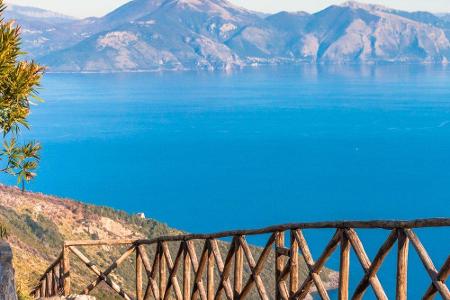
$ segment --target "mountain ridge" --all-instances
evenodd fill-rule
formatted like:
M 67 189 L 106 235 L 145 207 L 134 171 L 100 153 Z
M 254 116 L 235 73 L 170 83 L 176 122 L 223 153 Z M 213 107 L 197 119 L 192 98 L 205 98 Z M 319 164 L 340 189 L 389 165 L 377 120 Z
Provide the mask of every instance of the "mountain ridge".
M 35 36 L 24 36 L 25 46 L 32 45 L 30 55 L 49 67 L 49 71 L 84 72 L 149 71 L 172 70 L 210 70 L 240 68 L 253 65 L 298 63 L 346 64 L 408 63 L 447 64 L 450 58 L 450 22 L 447 15 L 436 15 L 426 12 L 406 12 L 382 6 L 351 1 L 338 5 L 333 5 L 313 14 L 285 12 L 264 16 L 222 0 L 134 0 L 99 18 L 90 18 L 68 22 L 56 27 L 40 45 Z
M 15 4 L 9 4 L 6 10 L 6 14 L 8 18 L 17 18 L 20 16 L 44 20 L 44 21 L 49 19 L 56 23 L 63 23 L 73 21 L 78 19 L 75 17 L 52 11 L 35 7 L 19 5 Z

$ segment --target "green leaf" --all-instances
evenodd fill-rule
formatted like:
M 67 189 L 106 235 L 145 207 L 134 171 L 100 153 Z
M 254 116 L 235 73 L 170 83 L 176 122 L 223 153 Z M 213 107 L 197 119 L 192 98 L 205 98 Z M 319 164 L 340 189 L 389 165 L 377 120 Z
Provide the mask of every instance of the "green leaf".
M 32 94 L 31 97 L 41 103 L 45 103 L 45 100 L 37 95 L 36 94 Z

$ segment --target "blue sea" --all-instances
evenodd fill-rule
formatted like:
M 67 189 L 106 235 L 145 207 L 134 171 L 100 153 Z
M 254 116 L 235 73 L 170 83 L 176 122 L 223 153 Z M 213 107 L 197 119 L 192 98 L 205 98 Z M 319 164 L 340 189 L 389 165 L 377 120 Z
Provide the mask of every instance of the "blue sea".
M 33 190 L 125 210 L 131 213 L 143 212 L 148 216 L 188 232 L 211 232 L 240 228 L 256 228 L 280 223 L 331 220 L 380 219 L 408 219 L 432 217 L 450 217 L 450 66 L 306 66 L 247 69 L 229 72 L 186 72 L 103 74 L 46 74 L 40 93 L 46 102 L 34 107 L 31 118 L 32 132 L 26 135 L 39 139 L 43 145 L 42 160 L 37 180 L 29 187 Z M 450 229 L 417 230 L 439 270 L 450 252 Z M 429 277 L 411 246 L 410 253 L 409 292 L 411 299 L 418 299 L 430 283 Z M 395 293 L 395 268 L 396 250 L 395 246 L 381 270 L 380 279 L 389 294 Z M 359 231 L 371 259 L 389 232 L 382 230 L 372 233 L 367 231 Z M 307 231 L 314 258 L 318 257 L 332 231 Z M 352 286 L 358 283 L 363 273 L 357 258 L 352 255 Z M 338 255 L 334 255 L 328 266 L 338 268 Z M 258 245 L 264 243 L 260 238 L 249 239 Z

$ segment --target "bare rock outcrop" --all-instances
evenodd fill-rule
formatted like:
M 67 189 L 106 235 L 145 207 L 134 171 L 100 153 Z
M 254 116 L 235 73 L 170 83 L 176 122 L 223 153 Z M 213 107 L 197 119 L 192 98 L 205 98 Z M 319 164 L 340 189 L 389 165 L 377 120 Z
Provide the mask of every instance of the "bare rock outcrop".
M 15 274 L 14 269 L 12 264 L 12 260 L 13 256 L 11 248 L 6 241 L 0 241 L 0 300 L 17 300 L 16 288 L 15 281 Z

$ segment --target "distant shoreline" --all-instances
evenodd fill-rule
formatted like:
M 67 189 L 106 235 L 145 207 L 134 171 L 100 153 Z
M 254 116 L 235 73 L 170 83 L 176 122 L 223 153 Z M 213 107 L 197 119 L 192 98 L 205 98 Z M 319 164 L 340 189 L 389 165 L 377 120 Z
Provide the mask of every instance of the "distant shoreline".
M 209 69 L 193 68 L 167 69 L 149 69 L 127 70 L 81 71 L 53 71 L 49 69 L 45 72 L 48 74 L 113 74 L 136 73 L 170 73 L 199 72 L 211 73 L 218 72 L 222 73 L 248 69 L 279 68 L 307 66 L 316 67 L 336 66 L 343 67 L 367 67 L 390 66 L 413 66 L 436 67 L 440 66 L 445 67 L 450 66 L 449 62 L 445 63 L 421 62 L 384 62 L 362 63 L 346 62 L 348 63 L 330 63 L 332 62 L 321 63 L 297 62 L 292 64 L 270 64 L 248 65 L 226 69 L 226 68 Z

